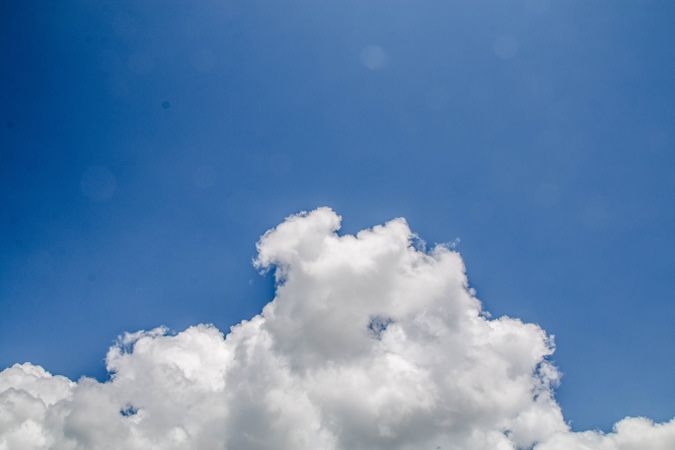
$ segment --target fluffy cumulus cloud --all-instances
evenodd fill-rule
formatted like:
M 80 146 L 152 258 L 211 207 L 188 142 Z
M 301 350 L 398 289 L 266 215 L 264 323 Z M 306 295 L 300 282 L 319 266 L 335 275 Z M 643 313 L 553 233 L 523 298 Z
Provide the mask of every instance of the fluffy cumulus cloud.
M 508 450 L 519 449 L 554 450 L 675 450 L 675 422 L 655 424 L 645 418 L 626 418 L 609 433 L 570 431 L 552 394 L 560 375 L 547 359 L 554 351 L 552 339 L 539 327 L 510 317 L 490 318 L 468 285 L 460 254 L 440 245 L 429 251 L 421 249 L 403 218 L 351 235 L 337 235 L 341 218 L 327 207 L 290 217 L 259 240 L 256 264 L 261 269 L 274 268 L 277 282 L 276 296 L 259 315 L 235 326 L 226 334 L 210 325 L 197 325 L 174 335 L 163 328 L 124 335 L 108 352 L 106 362 L 111 378 L 106 383 L 83 377 L 77 383 L 26 362 L 0 372 L 0 450 L 196 449 L 367 450 L 385 449 Z

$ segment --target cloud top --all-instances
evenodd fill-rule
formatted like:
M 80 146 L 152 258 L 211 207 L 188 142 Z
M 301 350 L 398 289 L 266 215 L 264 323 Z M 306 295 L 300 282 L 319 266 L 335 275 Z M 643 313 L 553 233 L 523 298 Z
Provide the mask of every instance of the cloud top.
M 558 370 L 546 359 L 554 352 L 553 340 L 539 327 L 510 317 L 488 318 L 468 284 L 460 254 L 441 245 L 426 252 L 411 244 L 415 236 L 402 218 L 351 235 L 339 235 L 340 217 L 327 207 L 292 216 L 260 238 L 255 264 L 262 270 L 274 268 L 277 284 L 275 297 L 258 316 L 232 327 L 227 336 L 211 325 L 196 325 L 174 335 L 163 328 L 126 334 L 109 350 L 105 361 L 112 378 L 103 384 L 87 377 L 74 382 L 26 362 L 0 372 L 0 450 L 57 449 L 294 449 L 350 450 L 401 449 L 506 450 L 534 448 L 538 450 L 626 450 L 675 448 L 675 421 L 659 425 L 642 418 L 627 418 L 617 424 L 613 433 L 571 432 L 552 393 L 560 378 Z

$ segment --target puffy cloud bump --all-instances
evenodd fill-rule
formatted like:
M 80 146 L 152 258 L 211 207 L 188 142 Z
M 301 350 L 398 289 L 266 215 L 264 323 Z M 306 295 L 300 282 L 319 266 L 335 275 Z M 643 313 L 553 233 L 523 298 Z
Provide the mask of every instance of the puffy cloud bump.
M 197 325 L 175 335 L 162 328 L 124 335 L 105 357 L 111 380 L 101 383 L 87 377 L 74 382 L 26 362 L 0 372 L 0 450 L 197 449 L 369 450 L 384 449 L 506 450 L 513 449 L 564 450 L 675 449 L 675 422 L 656 424 L 642 418 L 623 419 L 610 434 L 570 432 L 552 392 L 560 377 L 557 369 L 546 360 L 554 350 L 552 340 L 539 326 L 508 317 L 490 319 L 469 287 L 460 255 L 441 245 L 427 252 L 413 245 L 414 236 L 403 218 L 351 235 L 337 235 L 341 218 L 326 207 L 291 217 L 259 239 L 256 265 L 262 269 L 275 268 L 276 296 L 258 316 L 234 326 L 227 335 L 210 325 Z

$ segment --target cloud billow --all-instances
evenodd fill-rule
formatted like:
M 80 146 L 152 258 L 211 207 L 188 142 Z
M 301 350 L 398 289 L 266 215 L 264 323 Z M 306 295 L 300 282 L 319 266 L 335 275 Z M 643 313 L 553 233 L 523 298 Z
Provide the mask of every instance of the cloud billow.
M 258 315 L 233 327 L 226 335 L 211 325 L 197 325 L 173 335 L 163 328 L 123 335 L 105 357 L 111 381 L 101 383 L 87 377 L 74 382 L 29 363 L 19 364 L 0 372 L 0 450 L 196 449 L 365 450 L 389 449 L 500 450 L 527 449 L 546 450 L 672 450 L 675 446 L 675 421 L 657 425 L 645 418 L 628 418 L 618 423 L 612 433 L 571 432 L 552 393 L 561 375 L 547 359 L 554 351 L 553 340 L 539 326 L 508 317 L 490 319 L 468 285 L 463 262 L 458 253 L 441 245 L 427 252 L 411 244 L 414 236 L 403 218 L 351 235 L 337 235 L 341 218 L 327 207 L 290 217 L 260 238 L 255 264 L 262 270 L 274 268 L 277 281 L 276 296 Z

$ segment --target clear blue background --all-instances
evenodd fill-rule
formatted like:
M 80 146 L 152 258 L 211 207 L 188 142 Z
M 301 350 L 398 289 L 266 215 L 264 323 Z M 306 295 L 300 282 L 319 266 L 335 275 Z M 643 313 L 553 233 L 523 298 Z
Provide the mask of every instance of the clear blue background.
M 328 204 L 344 215 L 347 232 L 403 215 L 428 243 L 460 240 L 471 281 L 489 310 L 537 322 L 557 338 L 556 360 L 565 374 L 558 398 L 575 429 L 605 428 L 625 415 L 647 415 L 662 421 L 675 415 L 675 307 L 675 236 L 675 3 L 671 1 L 602 1 L 248 0 L 180 2 L 166 1 L 3 1 L 0 22 L 0 367 L 27 360 L 73 378 L 85 374 L 105 378 L 102 357 L 118 333 L 164 324 L 177 330 L 198 322 L 212 322 L 223 329 L 258 312 L 273 292 L 270 278 L 257 275 L 250 264 L 259 235 L 291 213 Z

